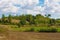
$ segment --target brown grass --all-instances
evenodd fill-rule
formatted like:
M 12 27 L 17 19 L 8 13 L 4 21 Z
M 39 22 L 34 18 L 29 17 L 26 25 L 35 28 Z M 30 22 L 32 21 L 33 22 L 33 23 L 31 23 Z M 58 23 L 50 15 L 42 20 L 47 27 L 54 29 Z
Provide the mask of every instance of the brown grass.
M 19 23 L 20 20 L 13 19 L 12 22 L 13 23 Z

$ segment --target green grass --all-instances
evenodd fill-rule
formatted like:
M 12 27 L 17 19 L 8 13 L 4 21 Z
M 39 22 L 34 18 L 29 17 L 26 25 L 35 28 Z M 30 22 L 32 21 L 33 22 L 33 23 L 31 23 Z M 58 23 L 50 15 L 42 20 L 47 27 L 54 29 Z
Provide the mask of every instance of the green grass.
M 14 27 L 16 28 L 11 28 L 11 31 L 15 31 L 26 32 L 60 32 L 60 31 L 57 31 L 60 29 L 49 27 L 22 27 L 18 28 Z
M 8 25 L 8 29 L 0 28 L 0 32 L 4 32 L 8 30 L 12 31 L 16 31 L 25 32 L 60 32 L 60 28 L 52 27 L 48 27 L 44 26 L 46 27 L 41 27 L 31 26 L 25 27 L 27 26 L 21 27 L 20 28 L 16 25 Z
M 56 28 L 58 33 L 59 31 L 60 33 L 60 28 Z

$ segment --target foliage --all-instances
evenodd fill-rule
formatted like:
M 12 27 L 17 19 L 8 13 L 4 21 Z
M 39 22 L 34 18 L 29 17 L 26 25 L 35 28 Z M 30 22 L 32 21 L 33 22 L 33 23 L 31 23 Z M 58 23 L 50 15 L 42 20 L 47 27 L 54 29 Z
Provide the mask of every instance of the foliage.
M 22 27 L 18 28 L 12 28 L 11 27 L 12 31 L 16 31 L 25 32 L 60 32 L 60 30 L 55 28 L 49 27 Z
M 45 28 L 47 29 L 43 28 L 42 29 L 41 28 L 39 32 L 57 32 L 56 28 Z
M 12 18 L 11 14 L 9 14 L 8 19 L 9 23 L 11 23 Z
M 5 23 L 5 16 L 6 15 L 2 14 L 2 23 Z
M 49 18 L 50 16 L 51 18 L 51 14 L 46 14 L 45 16 Z
M 14 16 L 13 16 L 9 14 L 8 18 L 7 16 L 6 18 L 4 14 L 3 14 L 1 19 L 0 20 L 0 25 L 2 23 L 4 25 L 17 25 L 18 27 L 14 29 L 17 29 L 21 31 L 24 31 L 29 32 L 27 31 L 31 32 L 35 31 L 33 32 L 60 32 L 60 29 L 58 27 L 56 30 L 55 26 L 58 26 L 56 27 L 60 26 L 60 18 L 59 20 L 51 18 L 50 19 L 51 15 L 49 14 L 45 16 L 47 17 L 45 17 L 40 14 L 35 15 L 27 14 L 29 15 L 24 15 L 16 16 L 18 15 Z M 16 24 L 14 20 L 14 19 L 19 20 L 19 22 L 18 20 Z M 12 22 L 13 19 L 14 22 Z M 52 27 L 53 26 L 55 27 Z M 27 28 L 26 29 L 26 27 L 27 27 Z

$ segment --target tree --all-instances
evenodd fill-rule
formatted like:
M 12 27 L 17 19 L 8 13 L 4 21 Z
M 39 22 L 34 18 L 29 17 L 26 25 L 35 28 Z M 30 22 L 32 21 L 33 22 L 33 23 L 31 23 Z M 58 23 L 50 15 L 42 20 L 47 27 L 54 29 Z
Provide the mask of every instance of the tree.
M 52 25 L 52 20 L 50 18 L 48 22 L 48 27 Z M 45 16 L 48 18 L 52 17 L 51 16 L 51 14 L 46 14 Z
M 50 16 L 51 18 L 51 14 L 46 14 L 45 16 L 49 18 Z
M 42 23 L 41 17 L 42 18 L 41 14 L 37 14 L 35 18 L 35 24 L 37 24 L 37 25 L 41 23 Z
M 25 15 L 21 15 L 20 18 L 20 22 L 18 23 L 18 27 L 22 26 L 23 24 L 23 26 L 26 25 L 26 19 Z
M 56 24 L 54 23 L 56 22 L 55 19 L 50 19 L 49 25 L 50 23 L 51 26 Z
M 43 16 L 41 14 L 37 14 L 36 16 Z
M 9 13 L 8 20 L 10 24 L 12 20 L 12 18 L 11 13 L 10 15 Z
M 20 29 L 21 24 L 20 22 L 17 24 Z
M 26 21 L 25 20 L 21 20 L 20 23 L 21 25 L 25 25 L 26 23 Z
M 1 24 L 1 20 L 0 18 L 0 22 Z
M 2 23 L 6 22 L 5 21 L 5 16 L 6 15 L 2 14 Z
M 30 25 L 35 23 L 34 22 L 35 17 L 33 15 L 29 14 L 30 15 L 26 15 L 26 19 L 29 23 Z

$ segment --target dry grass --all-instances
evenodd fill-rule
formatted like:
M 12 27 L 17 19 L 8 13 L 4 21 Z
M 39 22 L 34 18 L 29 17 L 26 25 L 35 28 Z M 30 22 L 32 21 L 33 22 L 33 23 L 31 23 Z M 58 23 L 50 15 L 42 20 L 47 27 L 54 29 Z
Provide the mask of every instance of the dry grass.
M 8 30 L 6 26 L 7 25 L 0 25 L 0 40 L 7 40 L 8 34 Z
M 19 23 L 20 20 L 13 19 L 12 22 L 13 23 Z

